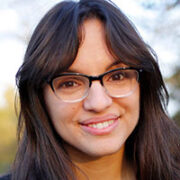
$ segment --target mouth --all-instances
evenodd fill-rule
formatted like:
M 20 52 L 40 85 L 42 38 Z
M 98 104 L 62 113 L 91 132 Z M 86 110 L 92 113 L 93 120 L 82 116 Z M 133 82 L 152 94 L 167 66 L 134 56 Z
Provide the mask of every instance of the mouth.
M 112 125 L 113 124 L 115 120 L 110 120 L 108 121 L 97 123 L 88 124 L 87 126 L 90 127 L 97 129 L 103 129 L 108 127 Z
M 83 130 L 84 131 L 93 135 L 102 135 L 111 133 L 117 126 L 119 121 L 118 122 L 119 118 L 118 116 L 108 116 L 110 117 L 99 118 L 95 118 L 88 120 L 84 123 L 80 123 L 81 126 Z

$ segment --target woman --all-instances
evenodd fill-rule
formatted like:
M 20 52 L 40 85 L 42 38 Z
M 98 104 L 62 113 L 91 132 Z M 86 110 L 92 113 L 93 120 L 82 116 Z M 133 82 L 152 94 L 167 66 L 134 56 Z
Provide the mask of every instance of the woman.
M 145 44 L 125 15 L 111 1 L 99 0 L 80 0 L 79 2 L 65 1 L 58 4 L 47 13 L 36 28 L 29 43 L 25 56 L 24 62 L 17 74 L 17 83 L 19 90 L 21 107 L 18 130 L 20 142 L 12 173 L 12 180 L 36 179 L 63 180 L 77 179 L 82 180 L 86 179 L 95 180 L 120 180 L 180 180 L 180 131 L 171 119 L 167 116 L 165 107 L 168 96 L 154 53 L 150 47 Z

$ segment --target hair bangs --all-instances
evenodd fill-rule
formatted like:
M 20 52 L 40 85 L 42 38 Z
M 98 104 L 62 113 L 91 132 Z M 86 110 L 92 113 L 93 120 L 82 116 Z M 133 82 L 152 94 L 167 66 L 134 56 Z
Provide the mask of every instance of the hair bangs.
M 79 32 L 77 22 L 77 18 L 74 10 L 76 7 L 76 3 L 72 2 L 63 2 L 56 6 L 47 13 L 40 22 L 33 34 L 28 46 L 23 64 L 19 70 L 16 77 L 18 87 L 21 80 L 21 83 L 25 81 L 31 84 L 38 87 L 46 80 L 63 71 L 69 67 L 73 62 L 77 54 L 79 45 Z
M 152 51 L 144 42 L 138 32 L 134 26 L 130 21 L 122 12 L 117 6 L 110 1 L 103 1 L 103 5 L 101 0 L 91 1 L 81 0 L 79 7 L 79 11 L 80 25 L 86 20 L 96 18 L 100 20 L 103 23 L 104 27 L 106 44 L 110 53 L 114 58 L 116 60 L 133 67 L 141 68 L 147 71 L 153 71 L 153 64 L 151 63 L 154 59 Z

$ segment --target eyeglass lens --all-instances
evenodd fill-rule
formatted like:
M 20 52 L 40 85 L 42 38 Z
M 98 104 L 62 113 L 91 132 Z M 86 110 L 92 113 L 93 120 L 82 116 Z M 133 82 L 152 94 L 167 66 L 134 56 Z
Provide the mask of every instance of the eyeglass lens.
M 90 83 L 88 77 L 81 75 L 62 75 L 54 79 L 52 83 L 54 91 L 57 97 L 64 101 L 71 102 L 81 100 L 88 94 L 89 86 Z M 108 94 L 113 97 L 124 97 L 129 95 L 136 88 L 137 84 L 138 77 L 138 73 L 136 70 L 132 69 L 127 69 L 123 70 L 118 70 L 111 72 L 108 73 L 103 76 L 103 84 Z

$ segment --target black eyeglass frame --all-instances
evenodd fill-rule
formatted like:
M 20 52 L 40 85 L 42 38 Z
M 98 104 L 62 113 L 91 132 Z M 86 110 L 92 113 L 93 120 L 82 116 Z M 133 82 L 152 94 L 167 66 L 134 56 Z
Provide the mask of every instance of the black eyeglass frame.
M 73 75 L 82 76 L 88 78 L 89 82 L 89 88 L 90 88 L 92 84 L 92 80 L 93 81 L 99 80 L 102 86 L 104 86 L 103 82 L 103 78 L 105 75 L 118 70 L 136 70 L 138 72 L 138 76 L 137 80 L 139 83 L 139 73 L 143 72 L 142 71 L 142 69 L 133 67 L 119 67 L 121 68 L 117 68 L 106 72 L 97 76 L 89 76 L 81 73 L 77 73 L 71 72 L 73 73 L 69 72 L 71 73 L 64 73 L 57 75 L 53 77 L 49 80 L 47 80 L 47 82 L 50 86 L 53 91 L 55 92 L 53 85 L 53 80 L 61 76 L 66 76 Z

